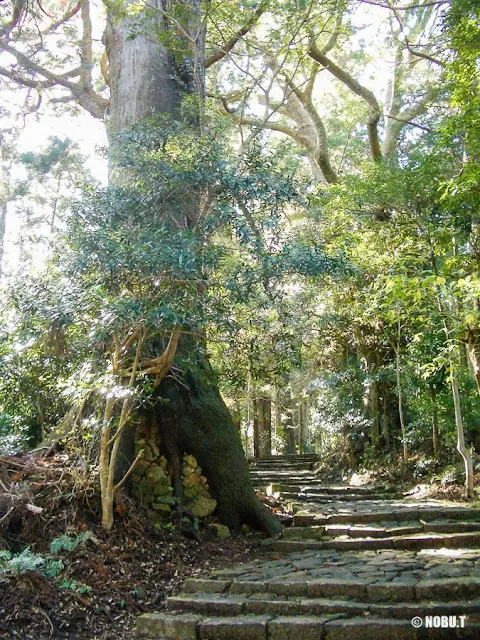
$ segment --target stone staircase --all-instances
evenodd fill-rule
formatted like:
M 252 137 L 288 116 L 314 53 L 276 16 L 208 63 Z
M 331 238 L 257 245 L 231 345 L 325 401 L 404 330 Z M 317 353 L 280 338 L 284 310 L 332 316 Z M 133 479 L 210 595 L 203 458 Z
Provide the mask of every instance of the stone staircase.
M 171 640 L 372 640 L 480 638 L 480 510 L 447 502 L 402 500 L 388 486 L 325 486 L 312 474 L 313 455 L 276 457 L 257 461 L 250 467 L 253 485 L 290 503 L 294 513 L 293 526 L 285 528 L 281 539 L 269 541 L 265 557 L 243 565 L 212 573 L 207 578 L 186 580 L 181 594 L 168 599 L 165 613 L 142 615 L 137 622 L 137 636 L 145 638 Z

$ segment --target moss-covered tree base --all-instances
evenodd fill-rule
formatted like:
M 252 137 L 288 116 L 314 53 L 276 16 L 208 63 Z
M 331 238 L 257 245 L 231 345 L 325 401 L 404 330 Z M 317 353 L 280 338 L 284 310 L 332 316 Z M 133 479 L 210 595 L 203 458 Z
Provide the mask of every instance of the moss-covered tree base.
M 248 466 L 242 446 L 239 432 L 217 388 L 215 377 L 207 361 L 196 366 L 195 374 L 190 370 L 185 372 L 181 382 L 168 377 L 163 381 L 158 390 L 158 399 L 154 409 L 154 418 L 169 458 L 181 459 L 185 452 L 195 456 L 208 480 L 212 495 L 218 502 L 217 513 L 223 523 L 237 531 L 243 523 L 274 536 L 281 531 L 281 522 L 257 499 L 250 482 Z

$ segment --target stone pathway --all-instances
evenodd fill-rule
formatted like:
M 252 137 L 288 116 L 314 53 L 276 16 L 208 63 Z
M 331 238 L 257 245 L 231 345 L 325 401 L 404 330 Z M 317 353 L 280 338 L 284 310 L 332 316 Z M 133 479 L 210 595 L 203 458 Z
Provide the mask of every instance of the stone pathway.
M 187 580 L 180 595 L 167 599 L 167 613 L 142 615 L 137 622 L 137 637 L 167 640 L 326 640 L 387 640 L 480 638 L 480 510 L 440 501 L 404 501 L 387 486 L 324 486 L 311 472 L 313 456 L 283 456 L 259 461 L 250 470 L 254 484 L 292 504 L 295 525 L 284 529 L 283 537 L 266 545 L 265 558 L 210 574 L 207 578 Z

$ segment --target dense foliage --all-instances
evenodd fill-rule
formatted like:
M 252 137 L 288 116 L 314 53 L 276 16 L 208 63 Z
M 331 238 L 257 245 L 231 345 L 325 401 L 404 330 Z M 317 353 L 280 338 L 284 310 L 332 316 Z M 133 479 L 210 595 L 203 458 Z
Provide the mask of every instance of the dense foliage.
M 479 451 L 480 367 L 480 247 L 478 208 L 480 186 L 479 11 L 474 0 L 455 0 L 451 3 L 399 3 L 401 12 L 380 4 L 370 16 L 362 3 L 254 3 L 248 28 L 225 55 L 219 53 L 227 23 L 233 32 L 243 24 L 237 3 L 224 3 L 208 14 L 207 67 L 215 55 L 219 65 L 207 80 L 206 118 L 199 130 L 194 101 L 186 101 L 184 119 L 152 118 L 113 139 L 109 187 L 82 180 L 82 196 L 56 207 L 63 190 L 56 189 L 53 223 L 41 230 L 48 239 L 47 259 L 20 276 L 4 280 L 2 341 L 0 348 L 0 434 L 5 447 L 14 432 L 24 446 L 37 443 L 75 403 L 125 393 L 125 374 L 133 369 L 140 338 L 144 343 L 136 384 L 136 401 L 147 404 L 156 382 L 147 365 L 174 330 L 198 336 L 218 374 L 223 392 L 241 427 L 249 454 L 258 397 L 275 401 L 274 446 L 280 451 L 292 445 L 291 434 L 304 430 L 299 447 L 333 455 L 345 469 L 402 459 L 419 476 L 453 461 L 459 425 L 452 384 L 458 388 L 467 445 Z M 37 202 L 39 212 L 53 203 L 38 192 L 38 181 L 73 190 L 69 172 L 79 173 L 78 159 L 67 143 L 56 139 L 43 154 L 28 153 L 13 160 L 28 171 L 28 179 L 7 192 L 9 201 Z M 391 60 L 388 86 L 381 90 L 382 55 Z M 100 428 L 93 417 L 84 423 L 84 439 L 93 438 Z M 364 41 L 383 26 L 389 34 L 374 47 Z M 93 87 L 91 76 L 88 87 L 97 89 L 94 117 L 102 104 L 104 86 Z M 181 66 L 180 44 L 160 36 L 161 44 L 173 47 Z M 181 22 L 181 7 L 172 4 L 171 23 Z M 139 9 L 135 28 L 146 29 Z M 119 343 L 122 362 L 111 363 Z M 180 374 L 185 362 L 178 361 L 172 375 Z M 32 48 L 36 37 L 27 31 L 25 37 Z

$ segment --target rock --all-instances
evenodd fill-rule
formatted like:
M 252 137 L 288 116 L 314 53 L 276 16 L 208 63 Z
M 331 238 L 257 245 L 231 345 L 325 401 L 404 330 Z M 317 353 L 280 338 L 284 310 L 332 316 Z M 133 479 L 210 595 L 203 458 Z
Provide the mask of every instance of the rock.
M 150 462 L 142 458 L 137 463 L 135 470 L 135 472 L 141 474 L 139 475 L 143 475 L 150 466 Z
M 153 466 L 146 472 L 145 477 L 148 478 L 154 485 L 161 480 L 165 480 L 166 478 L 165 470 L 160 466 Z
M 189 466 L 194 468 L 195 469 L 198 465 L 197 460 L 191 455 L 184 455 L 183 458 L 184 463 Z
M 160 496 L 156 496 L 155 499 L 155 503 L 162 503 L 167 504 L 172 506 L 176 506 L 177 500 L 174 496 L 170 495 L 162 495 Z
M 151 448 L 149 445 L 145 445 L 144 450 L 144 454 L 143 459 L 148 462 L 152 462 L 154 460 L 154 456 Z
M 163 503 L 156 503 L 156 502 L 152 504 L 152 509 L 157 512 L 171 513 L 171 509 L 170 505 Z
M 158 446 L 154 441 L 150 441 L 149 444 L 150 447 L 152 451 L 154 458 L 158 458 L 160 455 L 159 447 Z
M 173 487 L 168 484 L 167 485 L 168 479 L 163 480 L 165 481 L 161 481 L 154 486 L 152 492 L 154 496 L 159 497 L 166 497 L 171 495 L 173 491 Z
M 137 455 L 145 446 L 145 441 L 144 439 L 140 439 L 135 442 L 135 455 Z
M 217 501 L 212 498 L 207 498 L 203 496 L 199 496 L 188 502 L 187 505 L 188 510 L 192 513 L 192 515 L 200 518 L 207 517 L 213 513 L 217 505 Z
M 183 467 L 182 471 L 184 476 L 186 477 L 190 475 L 191 474 L 195 473 L 195 468 L 184 464 Z
M 226 539 L 231 537 L 230 531 L 228 527 L 219 523 L 211 523 L 210 527 L 213 527 L 216 531 L 217 536 L 221 539 Z
M 147 477 L 143 477 L 139 483 L 138 485 L 142 492 L 142 494 L 146 494 L 148 493 L 153 494 L 153 485 L 152 481 L 148 478 Z
M 190 614 L 171 615 L 159 614 L 144 614 L 137 619 L 136 628 L 136 633 L 137 637 L 159 637 L 172 638 L 181 637 L 187 640 L 196 640 L 197 636 L 197 626 L 202 616 Z
M 189 487 L 193 485 L 198 483 L 199 477 L 193 472 L 185 477 L 184 476 L 183 484 L 185 487 Z
M 168 462 L 166 458 L 164 456 L 160 456 L 159 461 L 160 466 L 165 470 L 166 470 L 168 466 Z

